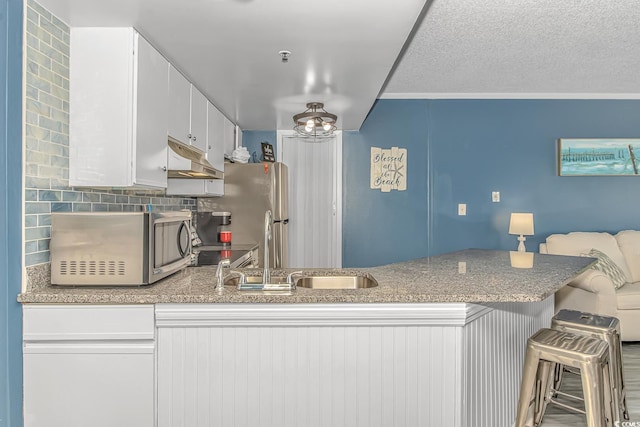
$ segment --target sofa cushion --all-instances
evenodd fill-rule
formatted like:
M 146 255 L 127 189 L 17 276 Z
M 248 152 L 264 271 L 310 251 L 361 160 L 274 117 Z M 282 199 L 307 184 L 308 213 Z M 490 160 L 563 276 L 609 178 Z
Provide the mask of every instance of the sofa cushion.
M 598 261 L 592 268 L 603 273 L 609 277 L 615 289 L 619 289 L 627 282 L 623 271 L 604 253 L 596 249 L 593 249 L 586 254 L 582 254 L 585 256 L 597 258 Z
M 592 249 L 596 249 L 604 253 L 621 269 L 625 276 L 626 282 L 633 282 L 632 276 L 627 265 L 624 257 L 618 246 L 618 243 L 615 237 L 608 233 L 594 232 L 573 232 L 566 234 L 554 234 L 549 236 L 546 240 L 548 253 L 553 254 L 575 256 L 580 256 L 588 253 Z
M 618 245 L 625 259 L 631 275 L 631 282 L 640 282 L 640 231 L 632 230 L 618 232 L 615 237 L 618 243 Z
M 617 304 L 619 310 L 640 310 L 640 282 L 635 282 L 633 283 L 628 283 L 616 292 Z M 636 326 L 629 326 L 632 327 L 638 327 Z

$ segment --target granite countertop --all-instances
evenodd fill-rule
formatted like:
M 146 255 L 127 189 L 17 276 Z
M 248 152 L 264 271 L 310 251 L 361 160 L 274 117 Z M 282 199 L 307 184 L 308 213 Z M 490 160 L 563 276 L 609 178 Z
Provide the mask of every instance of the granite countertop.
M 469 249 L 456 252 L 371 268 L 351 269 L 304 269 L 305 275 L 371 275 L 378 283 L 378 287 L 344 290 L 327 290 L 298 288 L 290 292 L 239 291 L 235 287 L 227 286 L 222 294 L 215 291 L 215 267 L 191 267 L 151 285 L 135 287 L 71 287 L 50 285 L 47 272 L 31 273 L 27 292 L 17 295 L 20 303 L 119 304 L 190 303 L 395 303 L 462 302 L 478 303 L 495 302 L 527 302 L 542 301 L 596 262 L 595 258 L 533 254 L 533 268 L 516 268 L 511 266 L 510 252 L 476 249 Z M 249 275 L 261 275 L 260 269 L 241 269 Z M 273 277 L 295 270 L 272 270 Z

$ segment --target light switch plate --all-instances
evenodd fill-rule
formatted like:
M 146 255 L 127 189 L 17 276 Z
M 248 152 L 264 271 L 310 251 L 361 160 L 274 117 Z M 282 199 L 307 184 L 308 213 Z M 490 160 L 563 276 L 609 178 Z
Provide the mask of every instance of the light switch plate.
M 496 191 L 492 192 L 492 203 L 493 201 L 495 203 L 500 202 L 500 192 Z
M 465 216 L 466 214 L 466 204 L 461 204 L 463 203 L 459 204 L 458 205 L 458 215 L 461 216 Z
M 458 273 L 461 274 L 466 274 L 466 262 L 458 262 Z

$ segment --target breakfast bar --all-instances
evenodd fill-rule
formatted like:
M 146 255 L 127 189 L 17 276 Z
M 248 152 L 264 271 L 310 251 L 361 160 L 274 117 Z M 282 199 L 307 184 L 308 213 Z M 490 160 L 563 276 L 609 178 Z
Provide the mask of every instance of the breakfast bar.
M 507 427 L 514 422 L 520 374 L 527 338 L 540 328 L 548 326 L 553 313 L 553 293 L 594 264 L 593 258 L 527 254 L 532 263 L 523 266 L 511 252 L 472 249 L 372 268 L 303 270 L 302 276 L 359 275 L 374 279 L 378 286 L 356 289 L 310 289 L 299 287 L 288 292 L 240 291 L 232 286 L 216 292 L 214 267 L 189 268 L 150 286 L 97 288 L 51 286 L 44 272 L 32 272 L 29 288 L 18 297 L 24 305 L 25 425 L 34 425 L 45 416 L 64 424 L 71 410 L 78 416 L 78 398 L 88 425 L 211 426 L 410 426 L 433 425 Z M 110 408 L 105 409 L 93 384 L 108 375 L 112 392 L 119 390 Z M 38 384 L 52 380 L 66 391 L 51 398 Z M 103 372 L 87 375 L 87 368 L 99 359 Z M 248 276 L 261 274 L 261 270 L 245 269 Z M 274 271 L 273 276 L 284 275 L 294 270 Z M 54 399 L 56 405 L 44 401 Z

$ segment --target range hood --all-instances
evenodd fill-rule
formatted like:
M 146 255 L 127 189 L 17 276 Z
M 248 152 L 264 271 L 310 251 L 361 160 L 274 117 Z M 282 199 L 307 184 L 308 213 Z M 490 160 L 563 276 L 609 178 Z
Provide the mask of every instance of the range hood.
M 168 178 L 205 179 L 224 179 L 224 173 L 214 168 L 207 160 L 201 151 L 171 138 L 168 138 L 168 145 L 170 149 L 168 155 Z

